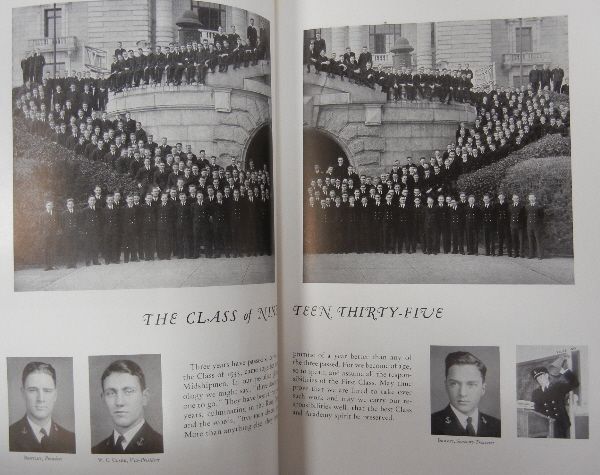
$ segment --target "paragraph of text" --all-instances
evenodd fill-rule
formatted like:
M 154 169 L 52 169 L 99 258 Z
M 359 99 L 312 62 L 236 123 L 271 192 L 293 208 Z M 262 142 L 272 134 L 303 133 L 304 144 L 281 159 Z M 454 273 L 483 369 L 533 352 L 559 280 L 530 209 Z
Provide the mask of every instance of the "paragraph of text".
M 273 423 L 277 418 L 277 384 L 278 364 L 276 355 L 269 355 L 260 358 L 238 361 L 190 363 L 183 379 L 184 437 L 189 438 L 210 437 L 241 432 L 249 432 Z
M 293 352 L 292 357 L 292 382 L 293 415 L 340 421 L 392 421 L 399 417 L 411 414 L 413 406 L 412 356 L 408 354 L 387 355 L 344 353 L 342 354 Z

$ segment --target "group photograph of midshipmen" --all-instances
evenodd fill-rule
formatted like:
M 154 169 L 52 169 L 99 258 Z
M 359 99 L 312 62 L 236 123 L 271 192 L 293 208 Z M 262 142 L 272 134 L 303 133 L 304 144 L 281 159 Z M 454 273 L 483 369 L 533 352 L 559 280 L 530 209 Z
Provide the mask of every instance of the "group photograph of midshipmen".
M 500 360 L 498 347 L 471 347 L 459 348 L 440 346 L 431 346 L 430 351 L 431 371 L 430 375 L 431 393 L 431 434 L 449 436 L 490 437 L 501 437 L 500 402 Z
M 313 101 L 304 111 L 304 277 L 306 282 L 363 282 L 362 270 L 354 281 L 345 264 L 347 255 L 365 254 L 359 258 L 376 272 L 382 259 L 402 273 L 402 263 L 415 267 L 426 258 L 433 275 L 408 278 L 406 273 L 390 278 L 390 282 L 435 283 L 439 269 L 444 282 L 474 283 L 473 266 L 481 265 L 483 283 L 573 283 L 573 262 L 570 142 L 570 115 L 566 16 L 540 18 L 321 28 L 305 31 L 304 78 L 305 103 Z M 471 30 L 482 32 L 452 51 L 450 42 Z M 485 35 L 485 29 L 508 38 L 511 52 Z M 375 256 L 385 254 L 416 254 L 412 258 Z M 471 263 L 472 256 L 495 257 L 493 263 L 482 257 Z M 502 52 L 502 63 L 490 60 Z M 551 277 L 538 279 L 540 273 Z
M 9 451 L 14 452 L 34 452 L 71 454 L 76 452 L 73 385 L 73 365 L 72 358 L 35 358 L 11 357 L 7 359 L 9 416 Z
M 91 449 L 93 454 L 140 454 L 163 453 L 162 418 L 162 394 L 161 361 L 160 355 L 135 355 L 131 356 L 89 356 L 90 373 Z
M 517 346 L 516 359 L 517 399 L 517 437 L 535 438 L 589 439 L 589 409 L 588 350 L 586 346 L 532 346 Z
M 197 263 L 184 268 L 193 277 L 182 283 L 178 276 L 160 286 L 196 286 L 270 282 L 274 281 L 272 169 L 269 50 L 269 21 L 243 9 L 206 2 L 191 1 L 192 9 L 178 11 L 182 6 L 170 5 L 175 21 L 134 37 L 127 23 L 114 18 L 114 30 L 122 30 L 123 41 L 113 33 L 84 42 L 84 38 L 59 41 L 79 20 L 92 28 L 97 17 L 91 15 L 92 3 L 76 2 L 13 9 L 14 51 L 21 50 L 22 58 L 13 64 L 13 102 L 15 193 L 15 250 L 16 290 L 52 290 L 82 287 L 76 271 L 87 267 L 156 261 L 157 269 L 178 269 L 178 265 L 164 262 L 175 259 L 198 259 Z M 34 29 L 28 30 L 24 39 L 17 25 L 37 11 L 44 12 L 39 39 Z M 238 264 L 211 264 L 206 259 L 249 258 L 241 270 Z M 120 0 L 115 5 L 127 13 L 139 7 L 133 0 Z M 147 12 L 161 22 L 164 11 L 148 1 Z M 220 84 L 233 88 L 227 95 L 212 88 Z M 92 269 L 84 286 L 94 289 Z M 218 270 L 220 277 L 213 284 L 207 276 Z M 186 99 L 168 105 L 180 93 Z M 137 95 L 135 104 L 130 111 L 131 94 Z M 27 197 L 19 192 L 28 188 Z
M 265 37 L 259 38 L 252 18 L 250 20 L 246 39 L 242 39 L 233 25 L 227 34 L 220 26 L 211 43 L 206 37 L 202 42 L 191 41 L 184 45 L 173 44 L 165 47 L 157 46 L 154 51 L 148 48 L 141 48 L 125 50 L 119 44 L 110 67 L 110 74 L 103 77 L 105 90 L 119 92 L 135 87 L 168 85 L 173 86 L 184 84 L 201 85 L 205 84 L 207 74 L 222 73 L 256 64 L 260 60 L 267 59 L 268 45 Z

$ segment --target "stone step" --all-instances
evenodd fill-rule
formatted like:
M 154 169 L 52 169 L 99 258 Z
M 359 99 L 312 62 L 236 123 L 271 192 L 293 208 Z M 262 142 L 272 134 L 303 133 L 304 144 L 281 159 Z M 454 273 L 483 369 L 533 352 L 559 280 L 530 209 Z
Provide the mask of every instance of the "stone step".
M 309 74 L 304 68 L 303 77 L 304 86 L 309 85 L 318 87 L 323 89 L 322 94 L 345 92 L 350 94 L 351 98 L 351 102 L 362 102 L 383 103 L 387 102 L 386 94 L 382 93 L 380 86 L 375 85 L 375 90 L 365 86 L 351 83 L 346 79 L 342 81 L 340 77 L 327 77 L 327 74 L 323 72 L 316 74 L 311 70 Z M 317 95 L 311 94 L 308 95 Z

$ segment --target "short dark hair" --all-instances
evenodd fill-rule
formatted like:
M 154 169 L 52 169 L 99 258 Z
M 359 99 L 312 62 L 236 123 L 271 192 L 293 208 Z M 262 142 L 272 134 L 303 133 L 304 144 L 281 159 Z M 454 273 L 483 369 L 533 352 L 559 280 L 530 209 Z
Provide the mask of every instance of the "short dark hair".
M 51 376 L 56 387 L 56 372 L 52 365 L 47 363 L 34 361 L 35 362 L 29 362 L 24 368 L 22 374 L 22 385 L 25 386 L 25 382 L 27 378 L 30 374 L 38 372 L 47 374 Z
M 123 373 L 132 375 L 137 377 L 140 383 L 142 390 L 146 390 L 146 385 L 145 378 L 144 374 L 140 366 L 136 363 L 130 360 L 122 359 L 124 360 L 117 360 L 111 363 L 104 371 L 101 377 L 101 385 L 104 390 L 104 382 L 107 377 L 114 373 Z
M 480 372 L 482 377 L 483 382 L 485 382 L 487 368 L 483 362 L 478 358 L 469 352 L 461 351 L 457 351 L 448 354 L 445 359 L 445 376 L 447 377 L 450 368 L 455 365 L 475 365 Z

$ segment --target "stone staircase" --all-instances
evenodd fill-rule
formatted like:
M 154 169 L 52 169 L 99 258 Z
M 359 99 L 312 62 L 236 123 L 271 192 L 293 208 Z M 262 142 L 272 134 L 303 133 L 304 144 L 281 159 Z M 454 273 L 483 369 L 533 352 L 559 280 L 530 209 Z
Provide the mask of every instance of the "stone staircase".
M 347 95 L 348 99 L 345 103 L 357 102 L 362 103 L 366 102 L 371 103 L 385 103 L 387 99 L 385 93 L 381 92 L 380 86 L 374 85 L 375 89 L 371 89 L 365 86 L 352 83 L 347 79 L 342 80 L 340 76 L 331 77 L 327 77 L 327 74 L 323 72 L 316 74 L 312 69 L 309 74 L 304 68 L 303 77 L 303 82 L 305 90 L 305 95 L 309 95 L 318 96 L 316 95 L 328 96 L 335 94 L 340 95 L 340 101 L 343 102 L 342 95 Z

